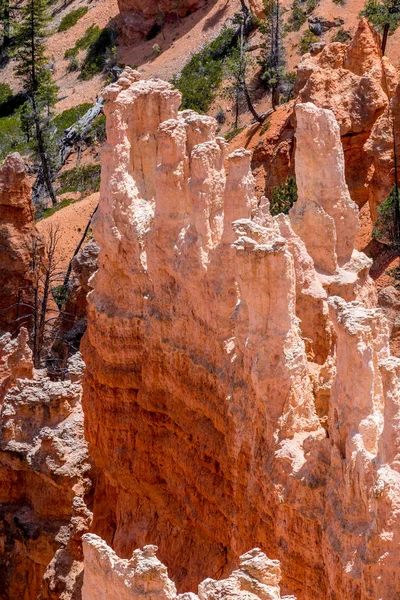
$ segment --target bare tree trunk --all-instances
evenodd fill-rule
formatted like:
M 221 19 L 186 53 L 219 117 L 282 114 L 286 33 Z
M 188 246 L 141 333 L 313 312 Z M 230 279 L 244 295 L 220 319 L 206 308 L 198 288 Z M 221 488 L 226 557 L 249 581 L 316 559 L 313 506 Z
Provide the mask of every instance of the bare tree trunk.
M 35 125 L 35 129 L 39 153 L 42 169 L 44 180 L 47 190 L 52 202 L 53 206 L 57 204 L 56 196 L 53 188 L 51 175 L 49 167 L 49 163 L 47 153 L 45 147 L 40 121 L 40 117 L 37 110 L 35 95 L 36 94 L 32 93 L 31 98 Z
M 63 283 L 64 288 L 67 288 L 69 281 L 70 276 L 72 269 L 72 263 L 73 259 L 78 253 L 85 239 L 87 234 L 93 218 L 98 209 L 98 204 L 92 213 L 80 240 L 69 263 L 68 267 Z
M 246 82 L 246 68 L 244 54 L 244 31 L 247 19 L 249 12 L 246 6 L 242 13 L 244 14 L 243 22 L 240 29 L 240 64 L 242 84 L 243 90 L 248 108 L 254 117 L 258 122 L 262 123 L 263 120 L 260 116 L 255 109 L 251 100 L 250 96 Z
M 382 51 L 383 56 L 385 53 L 387 42 L 390 26 L 389 22 L 388 24 L 387 22 L 384 26 L 382 41 L 381 49 Z

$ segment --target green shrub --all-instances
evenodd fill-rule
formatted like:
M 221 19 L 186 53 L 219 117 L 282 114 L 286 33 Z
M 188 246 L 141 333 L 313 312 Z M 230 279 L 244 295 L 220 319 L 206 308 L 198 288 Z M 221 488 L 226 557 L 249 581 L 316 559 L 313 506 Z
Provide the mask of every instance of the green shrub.
M 82 167 L 76 167 L 67 171 L 64 171 L 60 176 L 60 187 L 57 193 L 59 195 L 70 192 L 79 192 L 82 194 L 92 193 L 98 191 L 100 187 L 100 174 L 101 168 L 99 164 L 92 164 Z
M 237 128 L 225 134 L 224 137 L 226 141 L 229 141 L 235 137 L 242 132 L 244 128 L 242 126 L 241 128 Z
M 19 152 L 22 154 L 28 153 L 29 149 L 26 139 L 21 126 L 21 120 L 19 114 L 13 114 L 15 115 L 0 118 L 0 161 L 4 160 L 7 155 L 14 152 Z
M 261 128 L 259 134 L 261 136 L 263 135 L 269 130 L 271 122 L 269 121 L 267 121 Z
M 274 216 L 281 213 L 288 214 L 289 210 L 297 200 L 297 188 L 295 176 L 290 176 L 281 184 L 273 188 L 271 196 L 270 209 L 271 214 Z
M 294 0 L 292 7 L 291 13 L 288 19 L 285 29 L 288 31 L 299 31 L 302 26 L 307 20 L 307 14 L 305 9 L 300 5 L 304 4 L 299 0 Z
M 345 0 L 333 0 L 334 3 L 340 6 L 344 6 L 345 4 Z
M 182 100 L 181 109 L 193 109 L 200 113 L 207 112 L 223 79 L 225 60 L 232 54 L 234 43 L 234 30 L 225 26 L 218 37 L 208 44 L 197 54 L 193 55 L 189 62 L 184 67 L 180 75 L 173 78 L 172 83 L 182 92 Z
M 68 295 L 68 290 L 66 286 L 63 285 L 65 284 L 61 284 L 51 288 L 51 291 L 53 298 L 57 305 L 60 310 L 65 303 L 67 299 Z
M 80 18 L 82 18 L 88 11 L 88 7 L 81 7 L 72 11 L 63 17 L 60 24 L 58 28 L 58 32 L 62 32 L 67 30 L 74 26 Z
M 350 39 L 351 41 L 351 37 L 350 33 L 342 28 L 340 28 L 332 38 L 332 42 L 334 42 L 347 43 Z
M 13 96 L 13 92 L 9 84 L 5 83 L 0 83 L 0 105 L 1 105 L 8 102 Z
M 115 53 L 115 47 L 117 36 L 116 32 L 112 27 L 107 27 L 100 31 L 99 35 L 89 44 L 87 54 L 82 64 L 81 69 L 80 79 L 90 79 L 97 74 L 102 73 L 108 62 L 113 61 Z
M 75 202 L 76 202 L 76 200 L 69 198 L 67 198 L 58 203 L 54 206 L 50 208 L 44 209 L 42 214 L 41 215 L 37 220 L 43 219 L 52 216 L 53 214 Z
M 388 243 L 393 246 L 396 247 L 400 246 L 400 239 L 396 239 L 396 208 L 397 200 L 396 187 L 394 186 L 386 200 L 381 203 L 378 207 L 378 217 L 371 235 L 376 239 L 384 243 Z
M 66 50 L 64 54 L 64 58 L 67 59 L 72 57 L 76 57 L 80 50 L 86 50 L 93 44 L 97 41 L 102 31 L 99 26 L 95 25 L 91 25 L 85 32 L 83 36 L 77 40 L 74 47 Z
M 308 15 L 314 11 L 318 4 L 319 0 L 293 0 L 292 8 L 291 13 L 287 21 L 285 28 L 286 31 L 299 31 L 302 26 L 306 21 Z
M 57 130 L 57 134 L 61 136 L 63 132 L 77 122 L 93 105 L 89 103 L 83 103 L 71 108 L 64 111 L 58 115 L 53 118 L 52 122 Z
M 319 37 L 317 36 L 309 30 L 306 30 L 301 38 L 299 45 L 299 49 L 301 54 L 304 54 L 309 51 L 312 44 L 315 43 L 319 41 Z

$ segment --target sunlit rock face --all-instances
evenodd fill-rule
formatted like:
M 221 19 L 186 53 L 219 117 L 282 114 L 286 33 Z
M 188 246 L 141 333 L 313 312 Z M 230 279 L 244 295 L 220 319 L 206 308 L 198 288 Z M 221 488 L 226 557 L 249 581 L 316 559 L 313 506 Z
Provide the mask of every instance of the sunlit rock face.
M 101 197 L 93 231 L 101 249 L 89 299 L 88 328 L 81 348 L 87 366 L 83 397 L 85 431 L 97 475 L 92 530 L 121 557 L 130 558 L 134 549 L 154 543 L 179 592 L 195 591 L 204 577 L 223 578 L 239 566 L 239 556 L 255 546 L 282 563 L 281 591 L 305 600 L 314 597 L 372 599 L 392 596 L 400 584 L 395 565 L 398 558 L 398 460 L 399 361 L 389 356 L 389 334 L 368 275 L 369 259 L 352 249 L 358 219 L 344 179 L 344 160 L 339 127 L 332 112 L 308 103 L 298 106 L 296 172 L 299 182 L 299 200 L 288 216 L 270 217 L 267 200 L 254 197 L 249 151 L 238 150 L 227 157 L 225 140 L 215 137 L 216 122 L 191 111 L 179 112 L 180 93 L 160 80 L 140 81 L 138 73 L 127 68 L 118 81 L 106 89 L 107 142 L 103 151 Z
M 243 600 L 281 600 L 280 587 L 281 574 L 279 561 L 269 560 L 263 552 L 256 548 L 240 557 L 240 568 L 232 573 L 227 579 L 218 581 L 207 579 L 199 585 L 198 595 L 191 593 L 178 595 L 174 583 L 169 579 L 167 569 L 156 557 L 157 547 L 152 545 L 134 551 L 131 560 L 122 559 L 100 538 L 93 534 L 85 534 L 83 538 L 84 558 L 84 582 L 82 592 L 82 600 L 107 600 L 113 597 L 123 600 L 146 597 L 155 600 L 219 600 L 233 597 Z M 293 597 L 285 596 L 286 600 L 297 600 Z

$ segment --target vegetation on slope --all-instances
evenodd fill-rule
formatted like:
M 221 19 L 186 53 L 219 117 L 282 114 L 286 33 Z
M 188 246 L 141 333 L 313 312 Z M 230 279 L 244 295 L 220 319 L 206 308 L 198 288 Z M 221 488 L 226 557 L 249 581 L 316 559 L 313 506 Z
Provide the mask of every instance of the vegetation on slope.
M 63 17 L 60 24 L 58 28 L 58 32 L 62 32 L 67 30 L 74 26 L 78 21 L 81 18 L 88 12 L 88 7 L 81 7 L 72 11 Z
M 200 113 L 205 113 L 209 109 L 224 76 L 224 66 L 225 62 L 233 52 L 235 31 L 232 28 L 224 27 L 222 31 L 218 37 L 204 47 L 201 52 L 193 56 L 183 69 L 180 75 L 173 78 L 172 82 L 182 93 L 181 109 L 193 109 Z

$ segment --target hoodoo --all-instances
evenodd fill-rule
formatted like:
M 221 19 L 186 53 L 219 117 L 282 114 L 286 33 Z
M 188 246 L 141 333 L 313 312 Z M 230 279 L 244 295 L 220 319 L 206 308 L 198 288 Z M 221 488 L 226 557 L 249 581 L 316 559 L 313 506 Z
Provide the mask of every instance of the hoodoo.
M 388 327 L 376 303 L 376 295 L 368 273 L 370 259 L 353 249 L 358 215 L 347 190 L 339 126 L 332 111 L 307 103 L 296 106 L 297 128 L 296 169 L 300 197 L 288 216 L 271 217 L 266 199 L 255 199 L 249 153 L 241 149 L 227 156 L 225 140 L 215 137 L 216 122 L 191 111 L 179 112 L 180 94 L 164 81 L 140 81 L 139 74 L 127 68 L 118 81 L 106 89 L 107 141 L 104 151 L 100 204 L 94 228 L 100 248 L 99 265 L 89 297 L 88 329 L 82 346 L 86 369 L 83 397 L 85 431 L 96 474 L 92 532 L 105 539 L 87 538 L 88 572 L 88 580 L 102 568 L 135 569 L 139 554 L 127 562 L 134 549 L 157 543 L 160 558 L 180 592 L 195 591 L 204 577 L 223 578 L 239 566 L 239 556 L 256 547 L 282 563 L 281 593 L 294 593 L 299 600 L 315 597 L 371 599 L 393 597 L 400 585 L 395 565 L 398 560 L 399 477 L 397 456 L 400 360 L 390 356 Z M 111 559 L 105 541 L 122 559 Z

